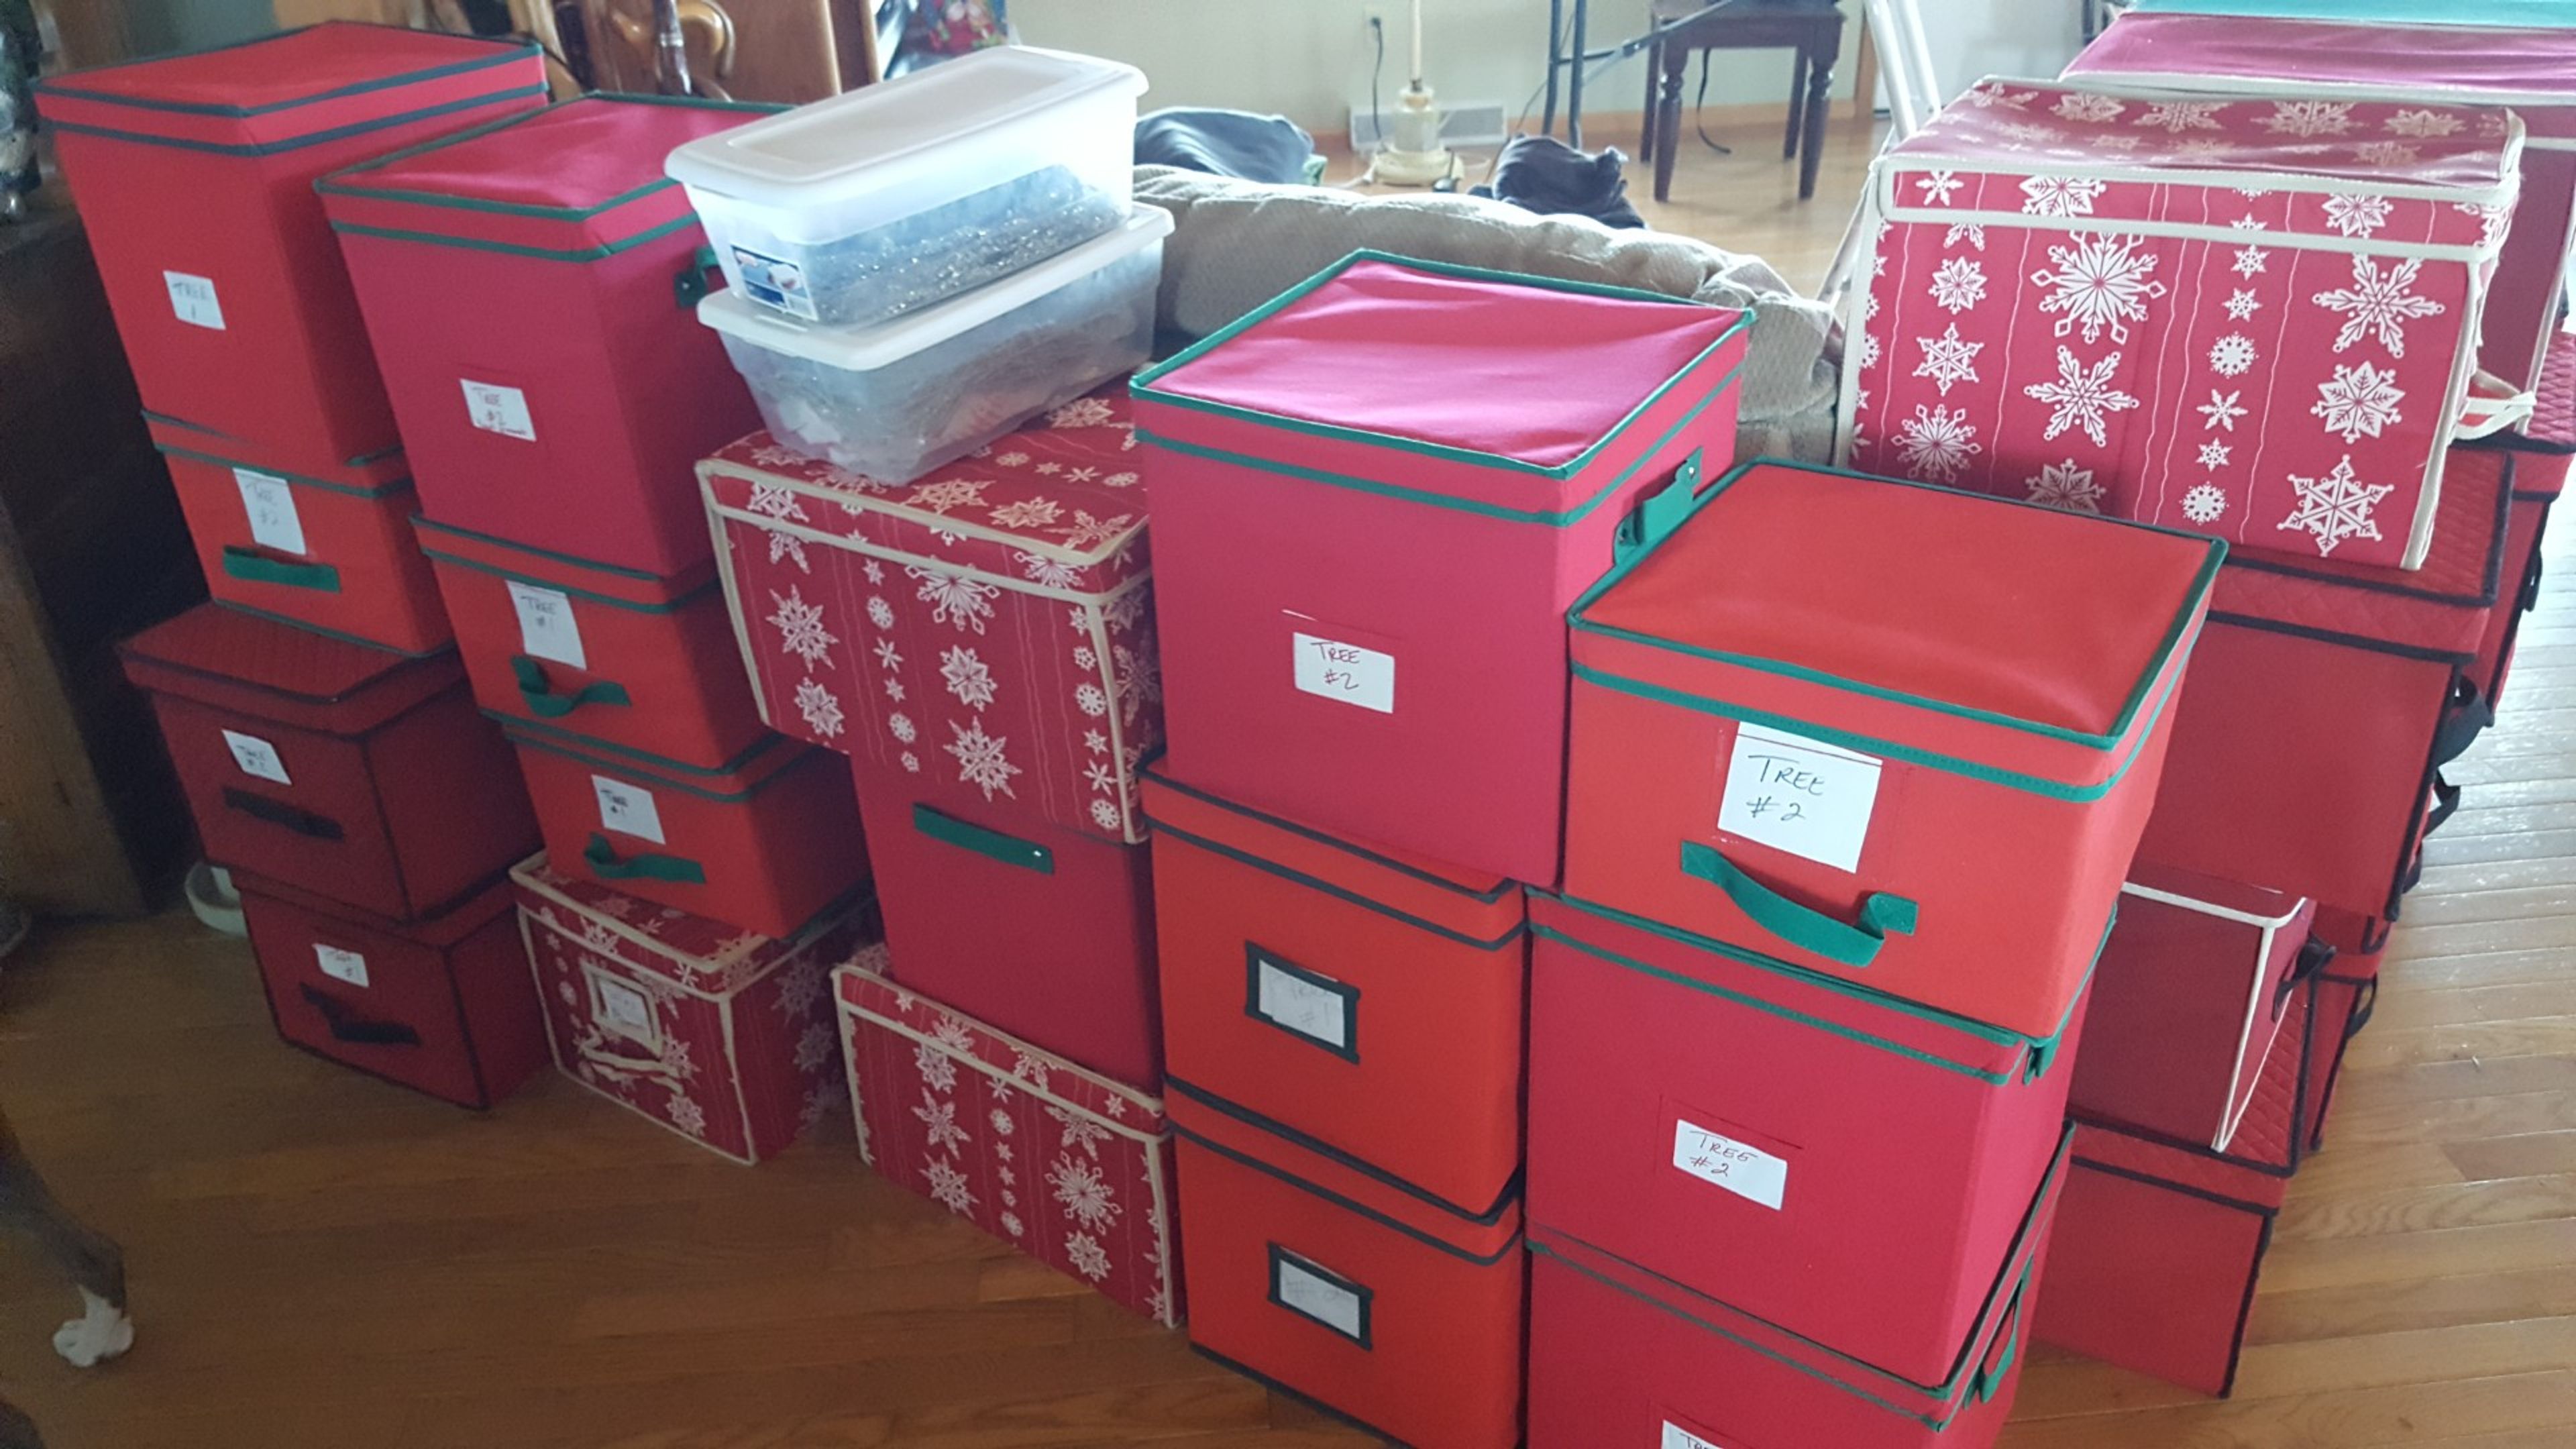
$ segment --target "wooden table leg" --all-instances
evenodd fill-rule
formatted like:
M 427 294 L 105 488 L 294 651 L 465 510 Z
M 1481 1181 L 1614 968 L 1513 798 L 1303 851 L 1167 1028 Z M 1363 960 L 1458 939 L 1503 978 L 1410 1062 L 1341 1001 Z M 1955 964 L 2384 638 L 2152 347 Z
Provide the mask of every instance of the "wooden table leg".
M 1814 195 L 1826 133 L 1831 87 L 1840 39 L 1838 27 L 1810 56 L 1806 110 L 1806 129 L 1800 179 L 1800 200 L 1809 200 Z
M 1641 163 L 1651 162 L 1657 154 L 1657 137 L 1659 114 L 1658 99 L 1662 65 L 1662 46 L 1657 44 L 1649 47 L 1645 54 L 1645 82 L 1641 129 L 1637 160 Z
M 1807 49 L 1802 46 L 1793 50 L 1793 71 L 1791 92 L 1787 106 L 1788 116 L 1783 146 L 1783 160 L 1794 159 L 1799 155 L 1799 145 L 1805 128 L 1806 88 L 1810 63 Z
M 1684 78 L 1689 56 L 1688 49 L 1677 45 L 1666 45 L 1661 101 L 1657 117 L 1658 145 L 1655 161 L 1655 200 L 1668 202 L 1678 149 Z

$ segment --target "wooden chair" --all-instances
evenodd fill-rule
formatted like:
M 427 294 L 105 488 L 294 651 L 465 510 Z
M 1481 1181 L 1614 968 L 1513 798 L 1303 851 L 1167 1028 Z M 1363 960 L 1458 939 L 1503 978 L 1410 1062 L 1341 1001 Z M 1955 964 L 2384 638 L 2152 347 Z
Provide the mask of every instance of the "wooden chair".
M 1783 158 L 1801 160 L 1800 199 L 1813 197 L 1830 107 L 1829 94 L 1840 50 L 1844 16 L 1833 0 L 1732 0 L 1713 6 L 1706 0 L 1652 0 L 1651 22 L 1660 35 L 1648 52 L 1648 94 L 1639 158 L 1656 164 L 1654 199 L 1667 201 L 1679 146 L 1684 79 L 1694 51 L 1790 48 L 1795 54 Z

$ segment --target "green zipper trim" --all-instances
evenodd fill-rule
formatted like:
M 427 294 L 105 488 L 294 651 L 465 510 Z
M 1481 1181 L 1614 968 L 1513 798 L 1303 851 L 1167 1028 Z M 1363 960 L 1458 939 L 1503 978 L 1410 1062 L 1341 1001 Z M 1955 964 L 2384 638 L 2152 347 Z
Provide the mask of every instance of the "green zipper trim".
M 566 586 L 541 577 L 532 576 L 424 546 L 422 554 L 432 560 L 619 609 L 649 615 L 667 615 L 678 611 L 719 587 L 719 581 L 712 579 L 663 603 L 653 604 L 639 603 L 584 589 Z
M 1476 891 L 1454 881 L 1280 817 L 1186 786 L 1159 772 L 1149 776 L 1152 785 L 1304 839 L 1350 854 L 1371 864 L 1461 896 L 1480 904 L 1493 904 L 1520 887 L 1506 878 L 1489 891 Z
M 1135 375 L 1130 395 L 1185 409 L 1283 430 L 1559 481 L 1577 476 L 1687 376 L 1752 324 L 1753 312 L 1741 308 L 1735 322 L 1645 397 L 1602 436 L 1565 464 L 1542 465 L 1502 455 L 1371 431 L 1290 418 L 1242 406 L 1212 402 L 1167 392 L 1155 386 L 1176 369 L 1184 367 L 1322 288 L 1358 263 L 1382 261 L 1420 272 L 1576 294 L 1719 311 L 1683 298 L 1606 284 L 1586 283 L 1414 258 L 1362 248 L 1164 362 Z
M 550 93 L 543 84 L 513 89 L 313 133 L 286 141 L 262 143 L 224 143 L 155 136 L 111 128 L 49 119 L 46 126 L 58 132 L 95 136 L 124 142 L 243 158 L 281 154 L 384 130 L 418 121 L 513 100 L 543 97 Z
M 1178 453 L 1316 483 L 1510 521 L 1564 527 L 1580 522 L 1623 488 L 1650 461 L 1734 386 L 1743 369 L 1730 370 L 1716 386 L 1633 462 L 1588 499 L 1571 510 L 1534 510 L 1517 508 L 1288 463 L 1180 441 L 1144 427 L 1134 430 L 1140 441 Z
M 1303 872 L 1265 860 L 1257 856 L 1159 822 L 1152 823 L 1155 837 L 1167 837 L 1387 917 L 1400 923 L 1480 951 L 1495 951 L 1519 939 L 1529 927 L 1526 922 L 1518 923 L 1501 936 L 1486 941 L 1386 905 Z
M 714 767 L 695 766 L 486 708 L 482 712 L 497 721 L 515 741 L 551 753 L 614 769 L 623 764 L 642 765 L 661 772 L 712 777 L 738 773 L 767 751 L 786 743 L 786 737 L 774 733 L 748 747 L 731 760 Z M 724 802 L 744 800 L 795 768 L 792 764 L 736 793 L 711 792 L 675 779 L 660 782 L 706 799 Z
M 590 206 L 580 207 L 520 203 L 388 187 L 365 187 L 347 179 L 552 115 L 561 107 L 547 107 L 434 139 L 351 166 L 316 180 L 313 188 L 319 193 L 506 215 L 578 221 L 586 220 L 681 184 L 665 175 Z M 593 92 L 567 104 L 596 100 L 620 104 L 644 104 L 767 115 L 790 109 L 782 104 L 719 101 L 693 97 L 646 96 L 615 92 Z
M 156 443 L 156 449 L 164 455 L 179 457 L 229 470 L 241 470 L 279 479 L 297 486 L 335 494 L 373 500 L 413 490 L 413 482 L 408 476 L 371 488 L 366 488 L 331 482 L 296 473 L 262 467 L 254 464 L 163 443 Z
M 457 646 L 450 642 L 427 651 L 415 652 L 401 650 L 383 642 L 320 626 L 309 621 L 227 599 L 213 601 L 221 607 L 289 627 L 299 632 L 316 635 L 406 660 L 423 661 L 457 653 Z M 207 677 L 224 679 L 236 683 L 243 682 L 232 676 L 208 673 Z M 292 698 L 313 699 L 317 697 L 273 690 Z M 320 701 L 327 703 L 340 701 L 348 696 L 334 696 Z M 363 689 L 373 683 L 373 678 L 357 687 Z
M 412 521 L 416 529 L 428 532 L 444 533 L 560 562 L 641 581 L 659 582 L 664 576 L 647 571 L 517 542 L 497 536 L 430 519 L 423 515 L 414 515 Z
M 79 77 L 68 76 L 38 87 L 38 93 L 145 110 L 214 117 L 247 118 L 514 63 L 536 54 L 542 49 L 533 41 L 493 37 L 451 36 L 455 39 L 493 45 L 504 53 L 356 83 L 307 96 L 255 107 L 134 97 L 82 89 L 67 83 Z M 216 46 L 135 59 L 81 72 L 85 75 L 251 47 L 319 28 L 323 24 L 363 25 L 374 29 L 409 29 L 359 21 L 331 21 L 309 25 Z
M 693 211 L 615 242 L 582 249 L 555 249 L 337 221 L 330 223 L 336 233 L 541 259 L 579 263 L 600 261 L 647 244 L 699 223 Z

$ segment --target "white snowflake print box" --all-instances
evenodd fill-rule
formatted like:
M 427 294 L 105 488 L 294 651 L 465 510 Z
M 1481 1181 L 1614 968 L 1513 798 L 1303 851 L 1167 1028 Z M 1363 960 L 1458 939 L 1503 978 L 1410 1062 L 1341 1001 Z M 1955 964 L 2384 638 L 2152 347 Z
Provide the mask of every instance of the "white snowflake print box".
M 1161 741 L 1160 683 L 1152 629 L 1144 499 L 1123 379 L 913 483 L 890 484 L 808 460 L 756 433 L 699 464 L 729 603 L 759 702 L 771 727 L 910 776 L 921 787 L 1117 841 L 1142 840 L 1135 768 Z
M 840 1041 L 830 1000 L 829 971 L 874 937 L 874 904 L 863 892 L 825 912 L 795 941 L 774 940 L 551 871 L 540 854 L 512 870 L 523 930 L 555 1062 L 567 1077 L 738 1163 L 756 1163 L 782 1150 L 843 1102 Z
M 1108 1081 L 885 979 L 882 948 L 873 948 L 834 972 L 861 1155 L 882 1176 L 920 1194 L 1132 1309 L 1168 1326 L 1182 1321 L 1172 1197 L 1173 1142 L 1158 1099 Z
M 1839 451 L 1849 467 L 2210 533 L 2247 548 L 2414 569 L 2429 546 L 2445 451 L 2453 440 L 2508 426 L 2529 402 L 2474 374 L 2481 309 L 2519 186 L 2520 123 L 2502 109 L 2457 108 L 2395 134 L 2398 105 L 2140 98 L 2060 83 L 1986 81 L 1876 163 L 1863 207 L 1875 259 L 1852 289 Z

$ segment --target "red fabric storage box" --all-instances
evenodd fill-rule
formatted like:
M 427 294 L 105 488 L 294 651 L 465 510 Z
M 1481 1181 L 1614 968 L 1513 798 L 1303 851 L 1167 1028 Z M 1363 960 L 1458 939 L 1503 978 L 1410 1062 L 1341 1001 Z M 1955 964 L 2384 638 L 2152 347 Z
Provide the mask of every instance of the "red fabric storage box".
M 513 720 L 547 724 L 605 745 L 705 768 L 720 767 L 760 742 L 767 733 L 739 672 L 732 627 L 710 565 L 661 576 L 573 559 L 419 519 L 419 537 L 444 592 L 474 693 L 486 709 Z
M 1985 1270 L 1980 1309 L 1941 1374 L 1927 1380 L 1889 1370 L 1797 1335 L 1547 1226 L 1532 1226 L 1529 1449 L 1588 1449 L 1611 1444 L 1687 1449 L 1980 1449 L 1992 1444 L 2010 1412 L 2026 1350 L 2029 1304 L 2044 1266 L 2067 1172 L 2062 1145 L 2023 1211 L 2009 1253 Z
M 2307 1152 L 2320 1151 L 2349 1044 L 2371 1020 L 2377 1001 L 2380 971 L 2391 928 L 2389 921 L 2325 909 L 2319 911 L 2318 933 L 2338 954 L 2318 979 L 2315 998 L 2317 1040 L 2308 1056 L 2302 1100 L 2303 1138 Z
M 1530 1219 L 1885 1371 L 1926 1384 L 1943 1381 L 2058 1145 L 2083 997 L 2050 1035 L 2034 1038 L 1953 1016 L 1594 905 L 1533 893 L 1528 1195 Z
M 2501 598 L 2492 613 L 2469 675 L 2491 707 L 2500 708 L 2518 633 L 2526 615 L 2537 606 L 2543 569 L 2542 547 L 2548 511 L 2565 488 L 2572 465 L 2576 467 L 2576 336 L 2562 331 L 2554 336 L 2531 423 L 2518 433 L 2500 434 L 2475 446 L 2494 447 L 2514 454 L 2510 507 L 2506 525 L 2502 582 L 2514 592 L 2510 605 Z
M 2485 287 L 2516 193 L 2520 132 L 2501 109 L 2423 110 L 2443 135 L 2334 147 L 2302 138 L 2348 131 L 2380 138 L 2407 112 L 2389 104 L 2339 108 L 2332 126 L 2267 102 L 2152 103 L 2075 85 L 1986 82 L 1872 167 L 1862 234 L 1878 236 L 1872 279 L 1853 289 L 1846 327 L 1858 341 L 1843 380 L 1841 460 L 1865 470 L 2211 533 L 2245 547 L 2414 568 L 2429 548 L 2448 442 L 2517 420 L 2514 406 L 2470 385 Z
M 758 424 L 758 414 L 715 337 L 692 316 L 713 261 L 701 256 L 704 236 L 679 185 L 661 174 L 671 148 L 776 108 L 667 98 L 591 96 L 340 172 L 319 185 L 357 291 L 429 517 L 526 545 L 658 575 L 681 573 L 706 559 L 710 541 L 689 469 L 699 457 Z
M 291 471 L 321 475 L 399 444 L 353 294 L 312 183 L 331 169 L 545 103 L 546 79 L 538 47 L 364 24 L 327 23 L 243 44 L 58 77 L 39 86 L 43 114 L 75 193 L 145 406 L 219 432 Z
M 915 783 L 915 777 L 860 761 L 853 770 L 862 819 L 868 824 L 894 979 L 1048 1051 L 1128 1086 L 1155 1091 L 1164 1074 L 1155 977 L 1151 879 L 1147 848 L 1051 828 L 1009 808 L 976 804 Z
M 2357 914 L 2385 915 L 2412 863 L 2436 769 L 2466 747 L 2490 712 L 2466 677 L 2498 593 L 2512 455 L 2463 449 L 2452 452 L 2433 552 L 2415 573 L 2346 562 L 2237 554 L 2221 569 L 2209 617 L 2178 703 L 2162 785 L 2139 848 L 2139 860 L 2227 879 L 2253 881 Z
M 2204 538 L 2074 517 L 1949 491 L 1772 463 L 1751 463 L 1647 526 L 1636 547 L 1571 613 L 1574 685 L 1567 799 L 1565 892 L 2031 1037 L 2055 1033 L 2096 955 L 2162 767 L 2171 709 L 2223 548 Z
M 1095 1074 L 885 979 L 885 950 L 875 946 L 834 972 L 862 1158 L 883 1177 L 927 1198 L 1114 1300 L 1167 1326 L 1181 1322 L 1183 1304 L 1173 1207 L 1174 1143 L 1159 1100 Z
M 1127 401 L 1122 387 L 1065 404 L 1035 423 L 912 484 L 892 485 L 801 457 L 758 432 L 698 465 L 719 538 L 718 560 L 759 705 L 774 728 L 908 774 L 952 801 L 1013 805 L 1023 817 L 1124 842 L 1142 840 L 1134 772 L 1162 742 L 1161 684 L 1154 642 L 1144 497 Z
M 415 497 L 399 450 L 313 476 L 283 468 L 267 455 L 174 419 L 152 416 L 147 422 L 176 489 L 211 594 L 232 605 L 403 653 L 433 653 L 454 638 L 434 581 L 408 526 Z
M 1646 293 L 1425 263 L 1359 252 L 1137 379 L 1133 392 L 1153 503 L 1171 772 L 1196 786 L 1336 833 L 1543 885 L 1557 878 L 1563 775 L 1566 607 L 1612 563 L 1612 543 L 1634 503 L 1685 469 L 1713 475 L 1732 461 L 1745 316 Z M 1437 377 L 1443 403 L 1425 407 L 1420 385 Z
M 2576 230 L 2576 29 L 2401 25 L 2157 14 L 2124 16 L 2081 52 L 2067 73 L 2101 84 L 2264 98 L 2284 119 L 2284 135 L 2306 129 L 2314 143 L 2363 145 L 2383 140 L 2410 147 L 2435 138 L 2440 108 L 2463 104 L 2513 108 L 2528 132 L 2520 158 L 2521 192 L 2501 254 L 2480 339 L 2479 365 L 2522 389 L 2536 387 L 2549 334 L 2559 323 L 2565 269 Z M 2373 127 L 2357 121 L 2380 106 L 2400 107 Z
M 872 937 L 872 903 L 862 888 L 826 910 L 794 939 L 775 939 L 637 899 L 552 869 L 542 854 L 512 868 L 519 916 L 555 1066 L 582 1085 L 729 1159 L 751 1165 L 780 1152 L 845 1101 L 840 1038 L 830 997 L 829 972 Z
M 1509 881 L 1343 841 L 1148 773 L 1145 804 L 1153 823 L 1157 934 L 1168 1069 L 1176 1092 L 1185 1084 L 1219 1095 L 1322 1147 L 1380 1165 L 1456 1210 L 1478 1215 L 1519 1186 L 1526 946 L 1523 888 Z
M 278 1033 L 289 1043 L 346 1066 L 460 1105 L 487 1109 L 515 1091 L 545 1061 L 544 1032 L 513 916 L 507 880 L 498 880 L 434 915 L 403 924 L 243 870 L 233 876 Z
M 1520 1441 L 1525 1273 L 1519 1202 L 1510 1198 L 1478 1217 L 1459 1216 L 1369 1169 L 1268 1134 L 1212 1101 L 1177 1095 L 1168 1104 L 1179 1143 L 1180 1184 L 1189 1226 L 1182 1248 L 1190 1290 L 1192 1345 L 1212 1359 L 1416 1449 L 1508 1449 Z
M 2074 1065 L 2070 1110 L 2224 1151 L 2239 1128 L 2296 990 L 2332 958 L 2332 949 L 2310 931 L 2315 909 L 2310 901 L 2261 888 L 2142 864 L 2133 872 L 2096 972 L 2083 1052 Z
M 537 832 L 516 762 L 497 728 L 475 711 L 455 655 L 403 656 L 289 626 L 218 604 L 206 604 L 139 634 L 121 646 L 126 676 L 150 695 L 209 860 L 400 921 L 435 915 L 481 889 L 534 847 Z

